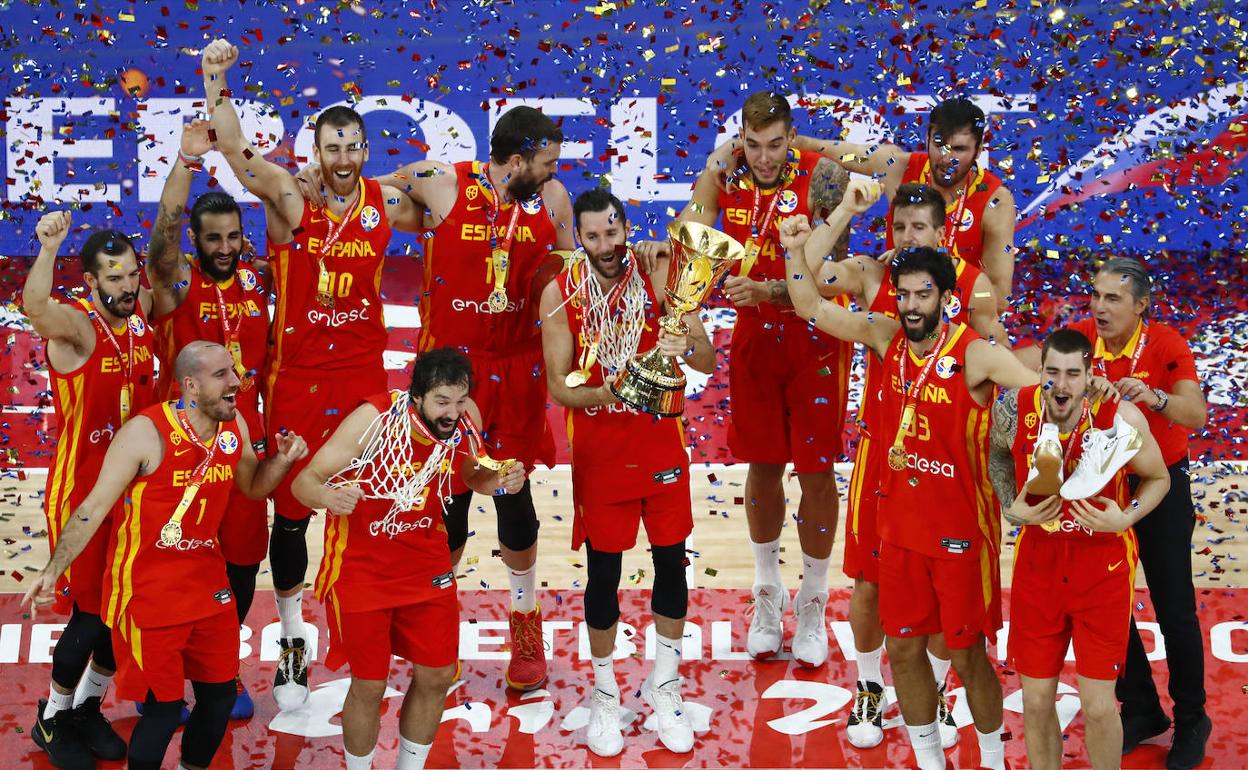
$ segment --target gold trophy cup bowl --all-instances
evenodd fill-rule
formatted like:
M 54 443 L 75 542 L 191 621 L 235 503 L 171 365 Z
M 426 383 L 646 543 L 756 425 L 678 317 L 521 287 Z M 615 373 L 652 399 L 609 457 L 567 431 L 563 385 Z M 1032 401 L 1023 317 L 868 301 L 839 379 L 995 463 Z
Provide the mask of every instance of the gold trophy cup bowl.
M 672 254 L 666 287 L 666 313 L 660 320 L 660 326 L 674 336 L 689 333 L 683 316 L 698 309 L 709 294 L 736 262 L 744 257 L 744 246 L 723 232 L 701 224 L 677 221 L 667 225 Z M 676 358 L 663 353 L 656 347 L 648 352 L 634 356 L 611 383 L 611 392 L 624 403 L 638 410 L 662 417 L 678 417 L 684 412 L 686 378 Z

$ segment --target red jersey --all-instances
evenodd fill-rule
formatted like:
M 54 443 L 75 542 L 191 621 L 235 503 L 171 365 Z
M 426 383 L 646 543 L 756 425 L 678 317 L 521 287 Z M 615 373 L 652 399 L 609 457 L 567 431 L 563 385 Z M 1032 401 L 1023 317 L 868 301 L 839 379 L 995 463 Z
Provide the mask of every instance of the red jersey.
M 243 452 L 237 418 L 221 422 L 214 437 L 205 443 L 182 426 L 176 402 L 164 402 L 145 409 L 141 415 L 151 420 L 162 438 L 163 451 L 160 463 L 149 475 L 136 477 L 126 490 L 122 514 L 110 542 L 104 616 L 107 624 L 128 636 L 130 623 L 141 628 L 174 625 L 212 616 L 231 601 L 224 559 L 218 543 L 218 530 L 235 485 L 236 471 Z M 212 456 L 202 475 L 202 482 L 181 522 L 181 538 L 175 546 L 162 543 L 162 531 L 207 457 Z
M 977 268 L 983 268 L 983 218 L 989 202 L 1002 185 L 1000 178 L 975 166 L 963 183 L 966 194 L 946 206 L 945 237 L 953 239 L 953 252 Z M 934 187 L 926 152 L 912 152 L 900 183 L 919 183 Z M 894 249 L 892 230 L 892 213 L 891 206 L 886 219 L 886 249 Z
M 948 308 L 949 321 L 970 326 L 969 306 L 975 283 L 983 272 L 960 259 L 954 259 L 957 278 Z M 884 383 L 879 361 L 869 354 L 865 359 L 864 385 L 858 418 L 860 430 L 870 436 L 874 413 L 882 396 Z M 880 286 L 868 309 L 872 313 L 881 314 L 889 318 L 897 319 L 896 287 L 892 283 L 891 269 L 885 265 Z
M 556 243 L 556 228 L 540 194 L 524 201 L 496 204 L 495 191 L 486 176 L 487 165 L 477 161 L 454 163 L 459 193 L 451 212 L 426 241 L 424 263 L 424 292 L 420 304 L 421 326 L 418 345 L 420 352 L 443 346 L 454 346 L 473 354 L 512 354 L 519 348 L 540 346 L 540 332 L 533 303 L 534 280 Z M 492 244 L 502 246 L 510 229 L 512 233 L 505 278 L 506 306 L 501 312 L 491 312 L 488 300 L 496 285 Z
M 316 583 L 316 592 L 319 599 L 346 612 L 361 612 L 419 603 L 454 585 L 446 528 L 443 519 L 442 496 L 459 489 L 440 488 L 439 476 L 457 478 L 466 454 L 458 447 L 442 460 L 442 468 L 434 475 L 417 503 L 408 511 L 391 513 L 392 501 L 385 499 L 362 499 L 350 515 L 328 515 L 325 522 L 324 553 Z M 413 456 L 407 467 L 385 469 L 389 473 L 417 474 L 432 455 L 435 444 L 413 428 L 412 436 Z M 365 401 L 384 413 L 391 409 L 397 392 L 371 396 Z M 379 472 L 380 459 L 375 459 L 358 472 L 362 478 Z M 464 435 L 461 429 L 452 443 Z
M 1020 390 L 1018 395 L 1016 433 L 1012 448 L 1016 480 L 1020 487 L 1026 479 L 1032 463 L 1032 456 L 1044 416 L 1042 390 L 1040 386 L 1028 386 Z M 1089 429 L 1109 430 L 1112 426 L 1119 407 L 1117 402 L 1103 401 L 1090 407 L 1087 415 L 1073 431 L 1074 435 L 1066 434 L 1060 436 L 1064 452 L 1064 478 L 1069 478 L 1077 466 L 1082 455 L 1084 437 Z M 1041 526 L 1030 526 L 1030 535 L 1075 538 L 1091 537 L 1104 540 L 1113 540 L 1132 533 L 1095 532 L 1084 527 L 1073 518 L 1069 501 L 1063 500 L 1059 531 L 1051 532 Z M 1124 465 L 1095 496 L 1103 496 L 1115 500 L 1123 509 L 1127 506 L 1130 495 L 1127 477 L 1128 473 Z M 1040 496 L 1028 495 L 1028 502 L 1033 504 L 1040 501 Z
M 380 186 L 375 180 L 362 178 L 356 202 L 342 220 L 326 209 L 304 205 L 303 215 L 291 243 L 279 244 L 268 241 L 276 304 L 272 328 L 268 379 L 270 383 L 282 372 L 293 369 L 312 376 L 327 370 L 382 369 L 387 340 L 380 289 L 384 257 L 392 234 Z M 332 308 L 318 299 L 322 257 L 328 277 Z
M 1093 373 L 1103 376 L 1112 382 L 1131 377 L 1141 380 L 1150 388 L 1159 388 L 1168 393 L 1173 393 L 1175 384 L 1182 380 L 1199 381 L 1193 355 L 1185 339 L 1173 328 L 1159 322 L 1141 322 L 1121 352 L 1117 354 L 1110 353 L 1098 335 L 1095 320 L 1088 318 L 1067 327 L 1085 335 L 1093 344 Z M 1169 466 L 1187 458 L 1191 430 L 1141 405 L 1152 433 L 1159 445 L 1164 462 Z
M 263 426 L 259 418 L 259 390 L 267 356 L 267 338 L 269 327 L 268 303 L 263 287 L 256 273 L 247 266 L 239 265 L 235 275 L 220 283 L 205 275 L 196 261 L 189 258 L 190 278 L 183 301 L 171 312 L 155 319 L 153 323 L 158 343 L 157 354 L 161 364 L 159 395 L 162 400 L 176 400 L 180 394 L 180 385 L 172 374 L 177 353 L 190 342 L 198 340 L 217 342 L 232 348 L 231 342 L 237 343 L 241 357 L 243 384 L 237 395 L 236 403 L 247 424 L 251 437 L 258 440 L 264 436 Z M 223 323 L 222 306 L 225 310 Z
M 603 500 L 625 500 L 640 496 L 655 483 L 655 474 L 678 469 L 688 475 L 688 456 L 684 446 L 683 419 L 658 418 L 619 403 L 609 405 L 567 410 L 567 430 L 571 451 L 574 488 L 580 485 L 594 485 L 596 497 Z M 641 276 L 646 293 L 645 325 L 638 345 L 638 352 L 646 352 L 657 345 L 660 304 L 648 277 Z M 583 332 L 584 294 L 564 304 L 573 341 L 573 361 L 580 361 L 586 341 Z M 555 279 L 565 301 L 584 278 L 584 271 L 593 269 L 583 260 L 574 264 Z M 582 387 L 599 387 L 604 384 L 602 365 L 592 366 L 590 378 Z
M 108 445 L 124 421 L 120 393 L 129 383 L 130 391 L 129 415 L 136 414 L 155 400 L 154 351 L 155 340 L 140 305 L 120 328 L 106 328 L 112 317 L 98 312 L 88 300 L 80 300 L 67 306 L 88 315 L 95 337 L 94 348 L 88 360 L 75 370 L 63 373 L 47 365 L 59 431 L 55 454 L 46 481 L 46 510 L 50 548 L 54 550 L 61 532 L 75 509 L 86 497 L 96 482 Z M 73 565 L 66 575 L 72 580 Z M 96 537 L 107 538 L 103 531 Z
M 933 353 L 935 361 L 919 394 L 912 434 L 905 437 L 906 468 L 896 472 L 887 464 L 881 465 L 880 539 L 932 557 L 950 558 L 979 553 L 981 543 L 996 551 L 1000 542 L 1000 526 L 987 471 L 990 408 L 975 401 L 963 379 L 968 346 L 980 337 L 965 324 L 948 324 L 945 342 Z M 879 414 L 877 441 L 891 443 L 899 428 L 905 400 L 903 390 L 903 359 L 906 383 L 916 381 L 926 362 L 911 351 L 903 329 L 896 332 L 882 363 L 886 374 Z

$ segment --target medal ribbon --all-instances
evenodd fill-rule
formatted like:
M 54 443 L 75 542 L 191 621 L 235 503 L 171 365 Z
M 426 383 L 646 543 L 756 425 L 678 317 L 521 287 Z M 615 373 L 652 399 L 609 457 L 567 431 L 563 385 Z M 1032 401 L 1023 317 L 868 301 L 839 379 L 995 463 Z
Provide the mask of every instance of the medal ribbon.
M 239 339 L 242 317 L 241 308 L 237 319 L 231 328 L 228 318 L 228 308 L 219 285 L 214 280 L 213 285 L 216 296 L 224 344 L 231 354 L 234 361 L 236 372 L 241 381 L 246 375 L 246 370 L 243 364 L 241 346 Z
M 488 167 L 483 170 L 483 178 L 490 193 L 491 201 L 488 217 L 490 223 L 491 243 L 491 267 L 494 279 L 494 286 L 490 295 L 505 298 L 506 294 L 505 286 L 509 271 L 509 255 L 518 223 L 521 207 L 520 201 L 513 201 L 509 221 L 500 244 L 498 220 L 501 209 L 501 193 L 489 178 Z
M 963 215 L 973 186 L 978 185 L 982 180 L 985 172 L 976 165 L 972 165 L 972 171 L 967 177 L 962 189 L 959 191 L 958 198 L 952 209 L 953 219 L 949 219 L 950 209 L 946 207 L 946 230 L 944 246 L 945 250 L 952 254 L 956 252 L 955 246 L 956 236 L 959 231 Z M 936 188 L 929 158 L 925 163 L 921 176 L 926 185 Z
M 775 213 L 781 191 L 787 188 L 794 178 L 792 154 L 791 150 L 780 179 L 765 212 L 760 226 L 758 226 L 762 192 L 756 181 L 754 185 L 752 209 L 749 224 L 751 234 L 746 244 L 745 253 L 738 275 L 747 278 L 757 261 L 758 255 L 770 236 L 770 229 Z M 737 174 L 744 174 L 742 170 Z
M 133 389 L 132 376 L 134 361 L 134 334 L 127 318 L 126 329 L 128 344 L 128 355 L 124 355 L 113 331 L 91 304 L 82 299 L 78 302 L 86 309 L 90 318 L 94 320 L 105 333 L 106 337 L 114 348 L 119 360 L 119 365 L 123 373 L 123 384 L 119 394 L 119 408 L 122 424 L 126 422 L 130 415 Z
M 903 407 L 901 419 L 891 450 L 893 454 L 905 452 L 904 438 L 913 425 L 916 415 L 918 398 L 939 356 L 947 337 L 949 324 L 942 324 L 940 333 L 936 343 L 925 357 L 925 362 L 917 377 L 906 390 L 903 397 Z M 907 343 L 903 339 L 899 365 L 901 383 L 905 386 L 907 363 L 909 352 Z
M 328 228 L 326 236 L 320 247 L 318 255 L 319 274 L 318 281 L 318 299 L 323 305 L 332 306 L 333 302 L 333 288 L 330 274 L 325 265 L 325 256 L 332 250 L 332 246 L 336 244 L 347 224 L 351 220 L 356 203 L 353 203 L 344 213 L 342 219 L 335 224 L 328 216 L 328 209 L 326 209 L 328 223 Z M 363 183 L 361 179 L 361 188 L 357 188 L 358 200 L 363 199 L 361 190 Z
M 217 438 L 220 434 L 221 424 L 217 424 L 217 431 L 208 447 L 201 443 L 183 408 L 178 407 L 176 413 L 180 426 L 192 443 L 204 450 L 205 456 L 193 471 L 185 489 L 171 517 L 161 530 L 161 541 L 168 545 L 173 545 L 180 541 L 182 536 L 181 521 L 194 500 L 215 457 L 217 446 Z

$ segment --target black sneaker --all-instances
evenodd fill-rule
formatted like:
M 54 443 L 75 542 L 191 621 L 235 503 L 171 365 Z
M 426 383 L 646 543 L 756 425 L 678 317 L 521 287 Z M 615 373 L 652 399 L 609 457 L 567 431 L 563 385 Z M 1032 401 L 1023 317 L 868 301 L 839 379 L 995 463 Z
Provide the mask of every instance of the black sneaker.
M 128 744 L 112 728 L 111 723 L 101 712 L 101 699 L 97 697 L 89 698 L 72 710 L 73 723 L 85 743 L 97 759 L 113 761 L 125 758 Z
M 1189 770 L 1201 764 L 1205 758 L 1207 741 L 1211 733 L 1212 725 L 1211 719 L 1206 715 L 1194 723 L 1176 724 L 1171 748 L 1167 758 L 1166 767 L 1170 770 Z
M 61 710 L 49 719 L 43 719 L 43 713 L 47 703 L 47 699 L 39 699 L 37 717 L 32 733 L 34 743 L 47 753 L 50 763 L 61 770 L 93 770 L 95 766 L 95 757 L 75 728 L 71 710 Z
M 273 692 L 280 711 L 286 711 L 299 708 L 307 703 L 309 696 L 307 673 L 306 644 L 302 638 L 289 639 L 283 638 L 278 640 L 281 650 L 276 669 Z
M 879 745 L 883 739 L 882 714 L 885 707 L 884 689 L 877 683 L 859 680 L 853 708 L 848 718 L 847 735 L 849 742 L 858 749 L 869 749 Z
M 1123 743 L 1122 754 L 1125 755 L 1135 749 L 1139 744 L 1148 739 L 1163 734 L 1171 725 L 1171 720 L 1163 713 L 1159 711 L 1152 714 L 1142 715 L 1129 715 L 1123 714 L 1121 718 L 1123 729 Z

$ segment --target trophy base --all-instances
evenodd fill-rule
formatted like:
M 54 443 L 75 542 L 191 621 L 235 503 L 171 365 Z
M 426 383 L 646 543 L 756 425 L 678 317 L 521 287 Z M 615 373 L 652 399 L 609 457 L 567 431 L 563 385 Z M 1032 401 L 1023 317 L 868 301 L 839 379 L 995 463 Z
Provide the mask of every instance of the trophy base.
M 663 354 L 656 348 L 647 354 L 633 358 L 611 383 L 611 392 L 624 403 L 637 410 L 661 417 L 678 417 L 684 413 L 686 377 L 674 358 Z

